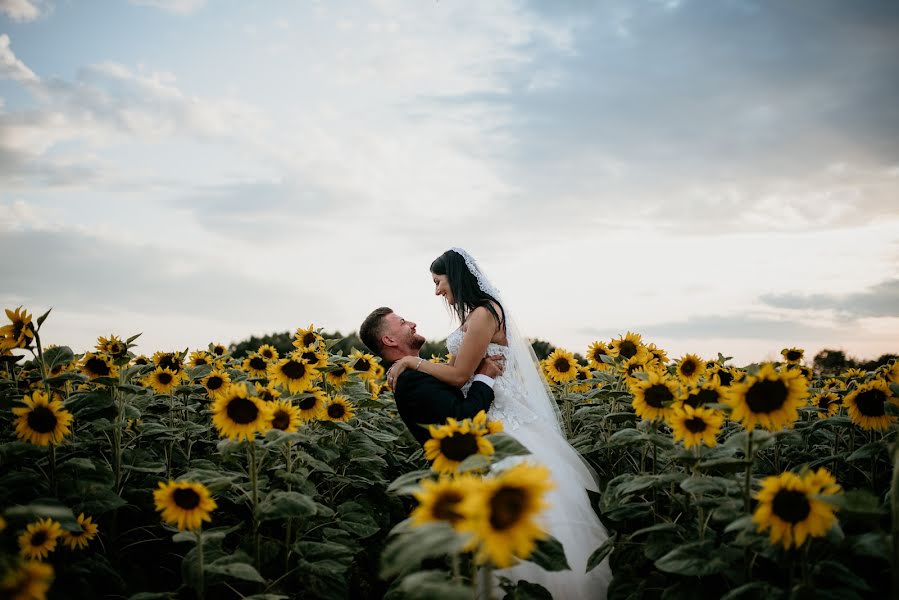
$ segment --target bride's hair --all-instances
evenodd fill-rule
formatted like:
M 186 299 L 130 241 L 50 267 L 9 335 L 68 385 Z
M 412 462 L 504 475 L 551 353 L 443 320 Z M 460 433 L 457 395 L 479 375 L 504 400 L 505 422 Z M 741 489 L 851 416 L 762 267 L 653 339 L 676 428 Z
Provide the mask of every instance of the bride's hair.
M 504 310 L 501 304 L 496 298 L 480 289 L 477 279 L 469 269 L 463 256 L 453 250 L 447 250 L 430 264 L 430 273 L 446 276 L 455 301 L 450 307 L 459 319 L 460 323 L 464 323 L 469 314 L 476 308 L 483 306 L 492 314 L 501 330 L 505 330 Z M 495 307 L 494 302 L 500 308 L 498 313 Z

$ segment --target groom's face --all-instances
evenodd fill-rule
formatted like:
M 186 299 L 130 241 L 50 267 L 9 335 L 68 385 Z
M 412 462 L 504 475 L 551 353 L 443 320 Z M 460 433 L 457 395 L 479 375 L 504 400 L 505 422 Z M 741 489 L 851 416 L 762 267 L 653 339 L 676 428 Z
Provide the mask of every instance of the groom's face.
M 391 313 L 384 318 L 387 325 L 384 335 L 389 337 L 395 342 L 398 349 L 405 353 L 417 353 L 425 342 L 425 338 L 416 333 L 416 323 L 405 319 L 395 313 Z

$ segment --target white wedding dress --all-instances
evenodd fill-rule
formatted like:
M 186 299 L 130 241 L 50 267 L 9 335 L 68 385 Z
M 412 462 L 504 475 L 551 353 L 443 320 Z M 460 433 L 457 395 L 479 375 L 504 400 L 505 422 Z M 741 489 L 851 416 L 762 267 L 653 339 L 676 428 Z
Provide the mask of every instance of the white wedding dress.
M 540 416 L 530 409 L 536 403 L 528 401 L 528 369 L 536 369 L 534 364 L 519 364 L 518 355 L 506 346 L 490 343 L 487 349 L 487 355 L 503 355 L 505 359 L 504 373 L 495 380 L 494 400 L 488 414 L 490 418 L 502 421 L 505 432 L 512 436 L 530 451 L 532 455 L 503 459 L 494 468 L 502 468 L 510 463 L 525 460 L 544 465 L 549 469 L 555 486 L 547 495 L 549 507 L 541 516 L 541 523 L 549 533 L 563 544 L 570 571 L 548 572 L 531 562 L 523 561 L 512 567 L 495 571 L 496 576 L 504 576 L 515 582 L 521 580 L 541 584 L 558 600 L 585 600 L 604 599 L 612 576 L 607 559 L 588 573 L 586 567 L 588 558 L 609 536 L 593 510 L 586 489 L 598 491 L 595 475 L 586 462 L 561 433 L 554 417 Z M 459 328 L 447 338 L 447 349 L 457 356 L 465 333 Z M 471 384 L 470 380 L 462 389 L 466 394 Z

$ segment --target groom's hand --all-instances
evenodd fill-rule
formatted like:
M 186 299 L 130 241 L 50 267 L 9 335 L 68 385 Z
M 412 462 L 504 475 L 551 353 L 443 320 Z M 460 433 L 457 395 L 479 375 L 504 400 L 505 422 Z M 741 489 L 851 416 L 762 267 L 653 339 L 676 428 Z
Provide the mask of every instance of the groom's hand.
M 504 370 L 504 357 L 498 355 L 496 356 L 488 356 L 483 359 L 478 366 L 476 374 L 482 374 L 491 378 L 495 379 L 502 375 Z

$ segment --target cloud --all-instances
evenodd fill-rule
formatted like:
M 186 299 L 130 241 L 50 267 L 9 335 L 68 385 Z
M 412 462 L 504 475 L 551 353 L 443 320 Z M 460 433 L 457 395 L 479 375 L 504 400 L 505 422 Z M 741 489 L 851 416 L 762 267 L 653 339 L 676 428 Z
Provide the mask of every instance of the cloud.
M 195 13 L 205 6 L 207 0 L 128 0 L 132 4 L 157 8 L 170 13 L 181 15 L 187 15 Z
M 41 16 L 43 8 L 42 7 L 44 3 L 40 1 L 28 0 L 0 0 L 0 13 L 4 13 L 12 20 L 18 22 L 28 22 L 36 20 Z
M 873 286 L 862 292 L 838 295 L 834 294 L 773 294 L 761 296 L 761 301 L 773 307 L 797 310 L 826 310 L 835 311 L 838 315 L 854 319 L 870 317 L 899 317 L 899 279 L 890 279 Z
M 0 34 L 0 78 L 24 82 L 37 82 L 38 79 L 34 72 L 15 56 L 10 46 L 10 37 L 6 34 Z

